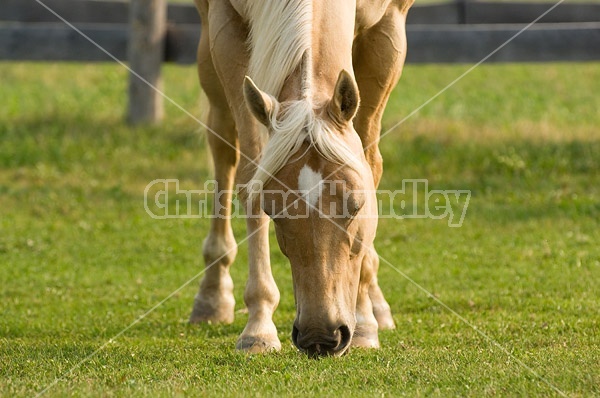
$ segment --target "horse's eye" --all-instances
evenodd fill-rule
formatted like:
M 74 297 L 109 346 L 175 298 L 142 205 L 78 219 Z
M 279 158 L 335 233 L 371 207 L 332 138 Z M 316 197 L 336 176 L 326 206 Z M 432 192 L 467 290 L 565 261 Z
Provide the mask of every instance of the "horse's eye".
M 345 202 L 345 212 L 346 212 L 345 216 L 351 218 L 355 217 L 360 210 L 363 206 L 365 202 L 365 195 L 361 193 L 354 192 L 347 196 Z

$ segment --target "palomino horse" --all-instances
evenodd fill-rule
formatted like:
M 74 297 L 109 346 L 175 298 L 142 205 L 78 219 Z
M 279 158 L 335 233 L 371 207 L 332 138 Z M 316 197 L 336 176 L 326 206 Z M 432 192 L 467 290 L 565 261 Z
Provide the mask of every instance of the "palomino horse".
M 391 313 L 377 282 L 378 258 L 373 246 L 377 223 L 377 209 L 375 191 L 382 175 L 382 161 L 378 146 L 382 114 L 391 91 L 401 75 L 406 53 L 405 18 L 413 0 L 195 0 L 203 23 L 198 53 L 199 78 L 210 103 L 208 140 L 213 157 L 217 187 L 221 192 L 203 249 L 206 270 L 190 318 L 191 322 L 232 322 L 234 317 L 233 283 L 228 270 L 236 255 L 236 244 L 231 227 L 231 192 L 235 179 L 246 188 L 239 193 L 252 217 L 246 217 L 249 264 L 249 275 L 244 297 L 248 312 L 248 322 L 236 344 L 238 349 L 253 353 L 280 349 L 281 345 L 272 318 L 280 297 L 271 271 L 268 238 L 269 217 L 273 219 L 280 248 L 291 264 L 297 313 L 292 332 L 293 344 L 309 355 L 343 355 L 350 346 L 379 347 L 378 329 L 395 328 Z M 292 205 L 280 196 L 268 192 L 295 193 Z M 332 214 L 337 209 L 351 209 L 347 214 Z M 325 182 L 329 182 L 340 189 L 324 189 Z

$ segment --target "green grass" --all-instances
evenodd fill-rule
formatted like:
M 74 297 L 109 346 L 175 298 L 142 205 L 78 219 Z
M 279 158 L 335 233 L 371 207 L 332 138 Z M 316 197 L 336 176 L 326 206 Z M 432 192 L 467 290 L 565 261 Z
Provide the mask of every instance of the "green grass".
M 293 350 L 289 336 L 295 312 L 289 267 L 272 241 L 273 269 L 283 297 L 275 318 L 284 350 L 268 356 L 245 356 L 232 348 L 247 319 L 243 313 L 229 326 L 189 326 L 186 322 L 197 286 L 197 279 L 47 390 L 47 396 L 304 395 L 393 396 L 547 396 L 556 394 L 543 380 L 524 368 L 520 361 L 569 396 L 600 395 L 599 337 L 600 207 L 600 64 L 577 64 L 490 65 L 478 68 L 383 139 L 381 146 L 386 164 L 382 188 L 397 189 L 405 178 L 429 178 L 430 189 L 471 189 L 472 196 L 462 228 L 449 228 L 446 220 L 381 220 L 377 241 L 380 255 L 505 349 L 499 349 L 384 262 L 379 277 L 395 316 L 397 330 L 380 333 L 382 348 L 377 351 L 355 350 L 341 359 L 310 360 Z M 32 396 L 79 363 L 201 270 L 200 244 L 207 231 L 207 220 L 152 220 L 143 209 L 144 185 L 156 178 L 179 178 L 183 187 L 199 187 L 210 175 L 205 140 L 195 122 L 168 104 L 166 121 L 158 127 L 130 128 L 123 123 L 127 74 L 117 65 L 0 63 L 0 396 Z M 408 66 L 385 115 L 385 131 L 463 72 L 468 66 Z M 200 116 L 205 110 L 193 67 L 165 67 L 166 92 L 185 108 Z M 242 245 L 233 271 L 238 309 L 243 309 L 242 293 L 246 272 L 246 245 Z M 243 239 L 243 222 L 235 221 L 237 240 Z

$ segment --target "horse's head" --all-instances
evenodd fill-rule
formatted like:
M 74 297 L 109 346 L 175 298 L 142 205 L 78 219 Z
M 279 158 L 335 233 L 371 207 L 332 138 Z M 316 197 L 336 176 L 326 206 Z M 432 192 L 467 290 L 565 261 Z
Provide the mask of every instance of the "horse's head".
M 359 104 L 358 90 L 353 78 L 348 72 L 341 71 L 330 100 L 316 106 L 306 99 L 281 103 L 271 96 L 259 90 L 249 78 L 245 80 L 244 93 L 249 108 L 256 118 L 268 128 L 270 137 L 254 179 L 260 189 L 250 186 L 250 200 L 260 200 L 262 208 L 274 221 L 279 246 L 291 263 L 297 314 L 292 333 L 293 342 L 301 350 L 311 355 L 342 355 L 349 347 L 357 324 L 356 309 L 359 289 L 367 289 L 369 276 L 361 267 L 374 238 L 377 224 L 377 208 L 371 171 L 365 159 L 361 142 L 351 123 Z

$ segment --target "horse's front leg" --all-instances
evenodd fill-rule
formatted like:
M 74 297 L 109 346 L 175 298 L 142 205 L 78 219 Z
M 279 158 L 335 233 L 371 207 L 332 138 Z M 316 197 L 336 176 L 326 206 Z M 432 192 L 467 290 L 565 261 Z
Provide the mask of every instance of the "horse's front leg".
M 406 55 L 406 43 L 405 28 L 406 14 L 413 0 L 397 0 L 392 2 L 380 21 L 369 29 L 360 33 L 355 40 L 353 47 L 353 59 L 355 74 L 361 97 L 361 104 L 353 125 L 361 138 L 367 160 L 371 167 L 376 188 L 378 186 L 383 172 L 382 159 L 378 145 L 381 129 L 381 120 L 388 100 L 392 90 L 400 78 Z M 377 280 L 378 258 L 374 248 L 368 256 L 373 272 L 369 288 L 369 294 L 372 304 L 374 315 L 378 322 L 380 329 L 390 329 L 395 327 L 389 306 L 382 293 Z
M 374 303 L 370 296 L 370 290 L 374 280 L 376 284 L 376 275 L 377 269 L 374 268 L 375 264 L 372 259 L 378 255 L 372 247 L 366 249 L 366 253 L 362 260 L 357 300 L 356 309 L 356 326 L 352 341 L 352 346 L 356 347 L 371 348 L 379 348 L 378 329 L 378 321 L 374 314 Z
M 248 322 L 236 344 L 236 348 L 252 353 L 259 353 L 281 349 L 281 344 L 277 335 L 277 330 L 272 319 L 273 314 L 279 302 L 280 295 L 272 274 L 270 263 L 269 242 L 269 218 L 255 205 L 247 210 L 247 230 L 249 266 L 249 273 L 244 298 L 248 311 Z
M 378 324 L 378 328 L 381 330 L 395 329 L 395 324 L 391 313 L 391 309 L 384 296 L 379 286 L 378 281 L 379 258 L 375 249 L 373 248 L 368 256 L 373 275 L 369 285 L 369 294 L 372 304 L 372 310 Z
M 258 159 L 263 145 L 258 128 L 258 123 L 249 112 L 244 102 L 242 87 L 249 59 L 249 55 L 247 43 L 248 27 L 229 1 L 212 1 L 209 8 L 206 1 L 200 0 L 197 3 L 203 22 L 203 36 L 208 39 L 210 54 L 215 75 L 207 77 L 207 81 L 218 80 L 227 104 L 232 114 L 238 134 L 240 153 L 240 163 L 237 169 L 237 179 L 240 184 L 247 183 L 255 169 L 252 159 Z M 250 352 L 264 352 L 281 347 L 272 318 L 273 313 L 279 302 L 279 292 L 272 276 L 269 255 L 268 229 L 269 219 L 258 206 L 247 209 L 248 216 L 246 221 L 249 264 L 249 276 L 244 297 L 248 312 L 248 322 L 236 345 L 238 349 Z M 214 158 L 223 156 L 224 152 L 213 153 Z M 240 197 L 243 203 L 245 198 Z
M 360 108 L 353 122 L 355 128 L 361 139 L 365 152 L 365 156 L 373 171 L 375 187 L 379 184 L 383 170 L 382 165 L 382 160 L 378 146 L 381 129 L 381 120 L 390 95 L 401 75 L 406 55 L 406 49 L 405 22 L 407 9 L 399 9 L 394 0 L 380 21 L 372 27 L 359 33 L 353 44 L 353 63 L 361 100 Z

